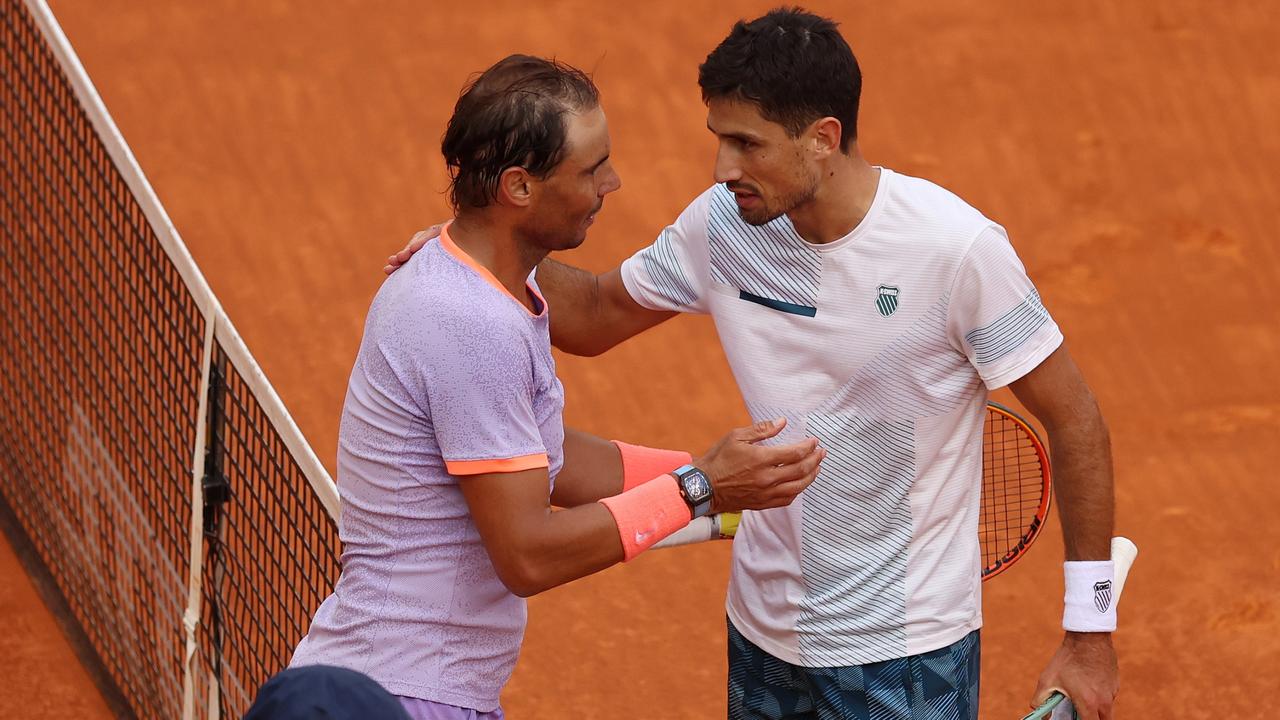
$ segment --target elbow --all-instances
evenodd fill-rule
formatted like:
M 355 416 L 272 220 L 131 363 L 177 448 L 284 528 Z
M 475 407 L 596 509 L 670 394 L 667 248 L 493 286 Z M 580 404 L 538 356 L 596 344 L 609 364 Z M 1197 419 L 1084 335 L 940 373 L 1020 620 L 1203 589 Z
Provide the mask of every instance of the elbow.
M 603 338 L 573 339 L 552 335 L 552 343 L 556 348 L 567 354 L 582 357 L 595 357 L 600 355 L 612 348 L 614 344 L 605 342 Z
M 1110 440 L 1110 431 L 1096 398 L 1093 393 L 1089 392 L 1077 423 L 1088 432 L 1109 444 Z
M 529 598 L 553 587 L 555 583 L 550 581 L 540 565 L 528 558 L 516 558 L 500 567 L 494 566 L 499 578 L 511 593 L 522 598 Z

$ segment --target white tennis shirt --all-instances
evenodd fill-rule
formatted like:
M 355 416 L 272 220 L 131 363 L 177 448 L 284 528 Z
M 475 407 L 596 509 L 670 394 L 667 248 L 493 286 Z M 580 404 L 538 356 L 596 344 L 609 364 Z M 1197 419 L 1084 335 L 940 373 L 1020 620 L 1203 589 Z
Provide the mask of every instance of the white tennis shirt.
M 624 262 L 621 275 L 630 294 L 645 308 L 712 314 L 730 365 L 754 419 L 789 418 L 781 443 L 814 436 L 829 453 L 817 480 L 790 507 L 746 513 L 734 542 L 727 610 L 732 623 L 751 641 L 785 662 L 814 667 L 866 664 L 931 651 L 953 643 L 981 625 L 980 558 L 977 530 L 981 483 L 981 436 L 988 390 L 1004 386 L 1032 370 L 1060 345 L 1062 338 L 1001 227 L 951 193 L 931 182 L 881 169 L 877 194 L 864 220 L 844 238 L 820 246 L 803 241 L 785 216 L 758 228 L 741 221 L 732 195 L 722 184 L 703 192 L 655 242 Z

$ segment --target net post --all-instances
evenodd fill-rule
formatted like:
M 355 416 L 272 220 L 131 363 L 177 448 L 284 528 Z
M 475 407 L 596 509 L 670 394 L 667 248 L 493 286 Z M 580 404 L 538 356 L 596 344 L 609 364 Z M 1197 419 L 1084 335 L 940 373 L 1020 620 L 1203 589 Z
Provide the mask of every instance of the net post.
M 195 669 L 198 664 L 198 643 L 197 634 L 202 610 L 201 606 L 202 592 L 204 518 L 202 485 L 206 470 L 206 451 L 209 428 L 207 422 L 212 350 L 214 339 L 215 316 L 207 316 L 206 329 L 202 354 L 202 382 L 198 396 L 200 404 L 197 417 L 197 430 L 193 447 L 188 589 L 187 604 L 183 617 L 186 643 L 183 668 L 183 720 L 195 720 Z

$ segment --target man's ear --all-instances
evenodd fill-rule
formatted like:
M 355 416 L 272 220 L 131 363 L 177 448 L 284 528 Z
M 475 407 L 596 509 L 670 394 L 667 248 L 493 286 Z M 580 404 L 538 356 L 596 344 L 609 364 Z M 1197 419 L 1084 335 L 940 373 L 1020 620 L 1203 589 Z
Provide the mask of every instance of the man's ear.
M 811 140 L 811 147 L 817 158 L 822 159 L 839 152 L 842 135 L 842 125 L 838 119 L 827 116 L 816 121 L 810 126 Z
M 516 166 L 504 170 L 500 176 L 497 188 L 497 201 L 501 204 L 516 207 L 526 207 L 531 203 L 534 179 L 524 168 Z

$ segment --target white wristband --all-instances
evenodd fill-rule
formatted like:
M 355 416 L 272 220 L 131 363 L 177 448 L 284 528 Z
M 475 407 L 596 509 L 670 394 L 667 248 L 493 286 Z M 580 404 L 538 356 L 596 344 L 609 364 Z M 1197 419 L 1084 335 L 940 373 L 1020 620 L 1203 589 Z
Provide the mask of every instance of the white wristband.
M 1073 561 L 1064 563 L 1065 590 L 1063 624 L 1063 630 L 1077 632 L 1113 632 L 1116 628 L 1116 601 L 1114 583 L 1114 562 L 1109 561 Z

